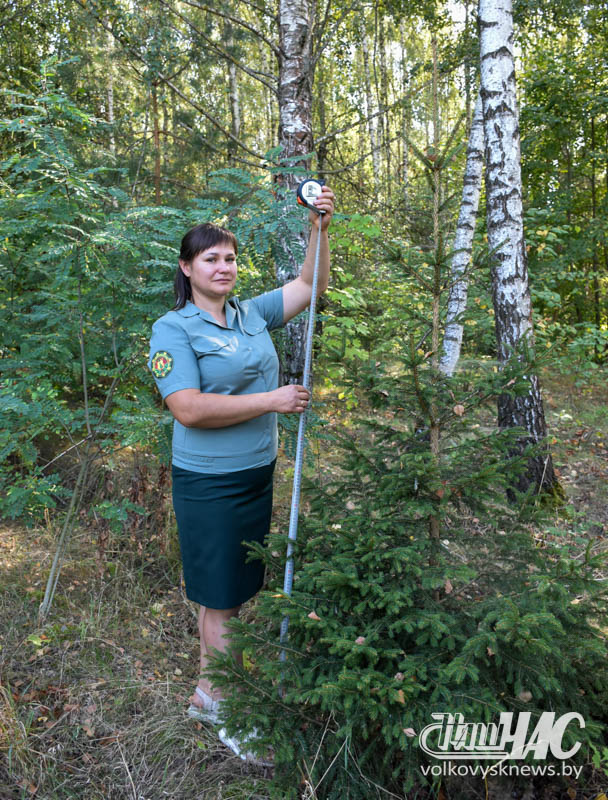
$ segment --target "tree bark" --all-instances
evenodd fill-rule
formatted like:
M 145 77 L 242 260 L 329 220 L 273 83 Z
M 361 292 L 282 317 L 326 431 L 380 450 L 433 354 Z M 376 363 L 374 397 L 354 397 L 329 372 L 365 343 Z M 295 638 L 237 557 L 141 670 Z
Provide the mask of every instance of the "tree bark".
M 364 81 L 365 103 L 365 111 L 368 121 L 368 128 L 370 141 L 372 152 L 372 163 L 374 186 L 376 197 L 378 197 L 380 190 L 380 160 L 378 136 L 378 117 L 374 115 L 375 109 L 375 105 L 373 99 L 369 61 L 369 53 L 363 15 L 359 17 L 359 30 L 361 41 Z
M 591 130 L 591 187 L 592 217 L 594 232 L 592 261 L 593 277 L 592 275 L 593 294 L 594 322 L 599 332 L 601 322 L 601 312 L 599 278 L 599 268 L 598 245 L 595 235 L 595 225 L 597 217 L 597 197 L 596 174 L 596 147 L 595 124 L 595 119 L 592 115 L 590 122 Z M 597 341 L 594 347 L 594 355 L 595 361 L 599 363 L 600 357 Z
M 534 343 L 527 263 L 523 226 L 519 125 L 513 52 L 513 24 L 511 0 L 480 0 L 478 17 L 480 40 L 481 92 L 484 119 L 486 206 L 488 241 L 491 255 L 492 286 L 498 358 L 502 366 L 523 342 L 532 350 Z M 500 428 L 520 426 L 528 432 L 518 443 L 520 453 L 528 443 L 536 443 L 546 440 L 546 426 L 539 382 L 536 375 L 528 374 L 529 390 L 525 396 L 513 397 L 505 393 L 498 398 L 498 423 Z M 528 468 L 515 483 L 515 488 L 523 492 L 534 484 L 539 491 L 559 489 L 550 454 L 544 442 L 540 454 L 528 461 Z
M 309 160 L 303 157 L 313 151 L 312 120 L 312 90 L 313 74 L 311 30 L 312 26 L 312 4 L 307 0 L 279 0 L 279 76 L 278 93 L 279 115 L 279 143 L 282 147 L 281 158 L 290 160 L 288 164 L 309 167 Z M 277 279 L 280 286 L 298 276 L 302 259 L 306 250 L 308 223 L 303 215 L 302 226 L 295 237 L 287 225 L 282 227 L 286 234 L 278 236 L 278 249 L 276 261 Z M 283 383 L 301 383 L 303 377 L 306 322 L 303 318 L 292 320 L 286 327 L 285 345 L 281 367 Z M 289 172 L 280 175 L 278 180 L 279 196 L 285 214 L 294 201 L 294 192 L 302 176 Z
M 108 72 L 107 95 L 107 112 L 106 117 L 107 121 L 110 126 L 110 136 L 109 147 L 110 151 L 114 156 L 116 153 L 116 147 L 114 129 L 114 86 L 113 51 L 113 42 L 108 34 L 108 47 L 109 57 Z
M 152 105 L 153 127 L 153 134 L 155 157 L 154 182 L 155 192 L 155 204 L 160 206 L 161 200 L 161 163 L 160 146 L 159 123 L 157 91 L 157 83 L 153 82 L 151 88 Z
M 409 150 L 408 139 L 409 135 L 408 116 L 408 109 L 406 106 L 406 101 L 408 86 L 406 63 L 405 31 L 403 22 L 401 19 L 400 24 L 401 68 L 401 89 L 404 102 L 401 111 L 402 141 L 401 176 L 401 191 L 402 195 L 404 212 L 407 214 L 409 203 Z
M 384 151 L 385 163 L 385 180 L 386 204 L 390 206 L 391 198 L 391 141 L 390 118 L 387 110 L 389 105 L 388 100 L 389 89 L 388 84 L 388 74 L 386 52 L 386 46 L 383 15 L 379 17 L 376 10 L 376 15 L 378 30 L 378 40 L 380 75 L 379 88 L 379 106 L 382 112 L 379 118 L 381 121 L 381 145 Z
M 456 232 L 454 239 L 450 275 L 450 286 L 445 330 L 443 340 L 443 351 L 439 369 L 445 374 L 451 377 L 459 360 L 463 334 L 463 326 L 460 319 L 467 307 L 468 279 L 464 274 L 471 261 L 473 239 L 478 211 L 482 176 L 484 139 L 481 95 L 478 95 L 470 129 L 461 203 Z
M 239 92 L 237 72 L 237 68 L 233 61 L 228 62 L 229 78 L 229 94 L 231 114 L 231 127 L 233 135 L 238 140 L 241 134 L 241 116 Z M 227 50 L 231 52 L 234 47 L 234 38 L 231 24 L 226 23 L 224 30 Z M 231 150 L 235 149 L 234 143 L 232 143 Z

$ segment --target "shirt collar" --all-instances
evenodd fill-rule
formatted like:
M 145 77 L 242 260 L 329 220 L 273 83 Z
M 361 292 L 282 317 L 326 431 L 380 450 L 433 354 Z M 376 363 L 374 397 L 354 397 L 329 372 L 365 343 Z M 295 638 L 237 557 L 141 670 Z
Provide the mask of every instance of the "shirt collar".
M 187 301 L 185 306 L 177 311 L 181 316 L 188 318 L 198 315 L 202 318 L 220 327 L 223 327 L 210 313 L 198 307 L 191 301 Z M 236 312 L 231 299 L 225 303 L 226 322 L 228 328 L 234 328 L 234 324 Z M 237 298 L 233 299 L 238 302 Z

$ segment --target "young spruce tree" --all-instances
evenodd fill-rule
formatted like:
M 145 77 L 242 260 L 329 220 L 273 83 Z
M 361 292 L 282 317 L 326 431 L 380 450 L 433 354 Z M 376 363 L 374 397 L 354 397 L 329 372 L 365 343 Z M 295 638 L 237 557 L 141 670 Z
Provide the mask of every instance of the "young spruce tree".
M 443 780 L 427 770 L 438 763 L 421 750 L 419 735 L 435 713 L 462 714 L 467 722 L 497 723 L 501 711 L 531 712 L 530 734 L 541 712 L 580 712 L 587 723 L 583 730 L 570 725 L 561 744 L 566 751 L 577 739 L 583 743 L 576 758 L 581 764 L 603 731 L 608 707 L 606 638 L 596 623 L 607 613 L 606 582 L 598 579 L 599 556 L 571 552 L 530 490 L 509 503 L 506 497 L 526 465 L 530 450 L 515 456 L 513 445 L 521 430 L 498 429 L 493 411 L 498 393 L 525 394 L 534 365 L 520 352 L 501 370 L 492 358 L 464 361 L 451 379 L 439 372 L 439 349 L 448 268 L 438 223 L 440 171 L 451 154 L 444 152 L 433 160 L 418 154 L 428 173 L 435 228 L 428 252 L 399 241 L 383 249 L 382 270 L 370 273 L 366 294 L 368 330 L 382 330 L 382 338 L 368 338 L 369 363 L 352 360 L 343 393 L 359 400 L 349 428 L 336 429 L 324 469 L 304 485 L 310 509 L 300 519 L 292 596 L 282 594 L 286 531 L 271 536 L 267 548 L 254 548 L 267 565 L 269 584 L 256 600 L 254 625 L 237 619 L 230 622 L 235 644 L 248 652 L 244 670 L 227 654 L 216 659 L 212 679 L 225 689 L 228 731 L 262 731 L 261 745 L 275 748 L 274 786 L 276 798 L 321 797 L 330 800 L 381 797 L 436 797 Z M 283 615 L 290 617 L 286 661 L 280 661 L 279 628 Z M 347 321 L 338 317 L 325 331 Z

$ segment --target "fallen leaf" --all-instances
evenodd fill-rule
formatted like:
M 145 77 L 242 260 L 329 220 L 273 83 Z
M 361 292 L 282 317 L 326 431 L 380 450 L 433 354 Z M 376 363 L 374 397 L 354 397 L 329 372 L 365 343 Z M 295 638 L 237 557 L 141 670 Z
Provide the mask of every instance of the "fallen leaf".
M 489 656 L 493 656 L 494 655 L 494 651 L 488 646 L 486 649 Z
M 453 407 L 453 411 L 455 415 L 462 416 L 464 413 L 465 409 L 463 405 L 459 404 L 458 404 Z
M 403 731 L 405 735 L 411 738 L 416 736 L 417 735 L 414 729 L 412 728 L 404 728 Z
M 106 746 L 119 740 L 119 733 L 112 735 L 100 738 L 98 742 L 100 746 Z
M 308 618 L 309 618 L 316 621 L 320 621 L 320 617 L 313 611 L 312 611 L 308 614 Z
M 446 594 L 450 594 L 453 590 L 453 587 L 448 577 L 445 582 L 444 586 L 444 590 Z
M 401 689 L 397 691 L 397 697 L 399 702 L 403 704 L 405 704 L 405 698 L 403 690 L 401 690 Z

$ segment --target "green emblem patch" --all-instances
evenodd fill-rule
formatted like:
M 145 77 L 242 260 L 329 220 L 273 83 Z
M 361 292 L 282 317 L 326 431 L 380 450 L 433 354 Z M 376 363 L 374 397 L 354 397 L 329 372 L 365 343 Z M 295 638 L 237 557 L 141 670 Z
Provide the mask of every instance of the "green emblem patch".
M 173 367 L 173 358 L 169 352 L 165 351 L 157 351 L 152 358 L 151 363 L 151 370 L 154 376 L 158 378 L 164 378 L 169 374 Z

